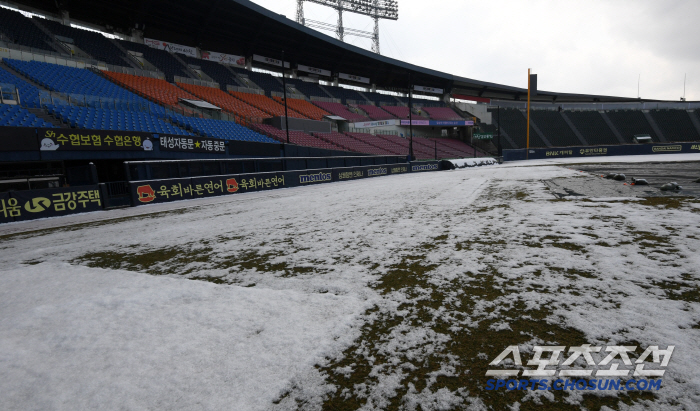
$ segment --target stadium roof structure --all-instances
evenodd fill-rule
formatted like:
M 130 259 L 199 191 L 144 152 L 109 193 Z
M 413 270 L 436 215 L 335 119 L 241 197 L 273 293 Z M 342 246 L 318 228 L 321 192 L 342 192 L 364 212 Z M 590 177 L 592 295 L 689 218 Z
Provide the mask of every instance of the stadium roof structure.
M 134 28 L 142 29 L 146 37 L 197 47 L 204 50 L 247 56 L 254 54 L 280 59 L 284 49 L 285 57 L 292 65 L 301 64 L 332 71 L 366 77 L 383 89 L 406 92 L 408 85 L 408 72 L 412 73 L 413 84 L 447 90 L 456 96 L 506 100 L 526 100 L 527 89 L 470 79 L 411 64 L 384 56 L 341 42 L 334 38 L 309 28 L 247 0 L 116 0 L 18 0 L 22 4 L 57 15 L 61 10 L 68 11 L 72 19 L 114 28 L 117 32 Z M 652 101 L 632 98 L 540 91 L 531 101 L 542 102 L 627 102 Z

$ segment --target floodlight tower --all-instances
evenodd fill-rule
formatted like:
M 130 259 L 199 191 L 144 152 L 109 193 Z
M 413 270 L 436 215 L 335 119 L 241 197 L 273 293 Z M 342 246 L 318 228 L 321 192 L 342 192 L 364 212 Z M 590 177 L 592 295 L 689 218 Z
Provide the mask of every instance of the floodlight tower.
M 317 29 L 334 31 L 337 37 L 340 41 L 344 41 L 344 35 L 350 35 L 367 38 L 373 40 L 372 51 L 380 55 L 379 30 L 379 19 L 398 20 L 398 1 L 396 0 L 297 0 L 297 22 L 302 25 Z M 328 23 L 306 19 L 304 18 L 303 7 L 304 1 L 310 2 L 326 6 L 334 9 L 338 11 L 338 21 L 336 27 Z M 369 16 L 374 19 L 374 30 L 372 33 L 355 29 L 345 29 L 343 23 L 343 11 Z

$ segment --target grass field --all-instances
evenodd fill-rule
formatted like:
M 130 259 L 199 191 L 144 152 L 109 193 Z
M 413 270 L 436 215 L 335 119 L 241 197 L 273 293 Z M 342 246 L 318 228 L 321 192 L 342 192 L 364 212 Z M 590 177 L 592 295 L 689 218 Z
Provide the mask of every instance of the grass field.
M 700 341 L 700 199 L 677 196 L 637 198 L 628 186 L 621 196 L 554 196 L 552 186 L 598 187 L 613 192 L 622 184 L 560 166 L 545 165 L 530 167 L 492 166 L 456 171 L 397 176 L 238 196 L 215 202 L 183 202 L 188 208 L 140 207 L 150 213 L 0 236 L 0 409 L 87 409 L 392 410 L 513 409 L 517 410 L 696 409 L 700 399 L 700 362 L 695 353 Z M 637 346 L 633 360 L 648 346 L 676 346 L 659 391 L 486 391 L 488 363 L 508 346 L 517 345 L 524 356 L 531 356 L 534 345 L 582 346 Z M 635 369 L 618 361 L 620 369 Z

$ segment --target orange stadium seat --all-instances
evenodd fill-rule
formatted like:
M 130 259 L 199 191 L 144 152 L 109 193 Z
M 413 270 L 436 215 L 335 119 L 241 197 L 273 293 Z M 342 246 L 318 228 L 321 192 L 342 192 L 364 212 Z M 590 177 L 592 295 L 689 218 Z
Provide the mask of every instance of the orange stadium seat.
M 198 100 L 198 98 L 182 89 L 175 86 L 164 80 L 121 73 L 104 71 L 104 75 L 113 81 L 143 96 L 166 106 L 177 107 L 180 98 L 193 99 Z
M 223 91 L 217 88 L 195 85 L 181 83 L 177 83 L 179 87 L 184 89 L 192 94 L 221 108 L 225 111 L 235 115 L 250 122 L 260 123 L 262 119 L 271 117 L 271 115 L 234 97 Z
M 283 117 L 285 114 L 284 106 L 278 102 L 270 98 L 263 95 L 246 93 L 234 91 L 229 91 L 230 94 L 238 99 L 247 103 L 273 116 L 278 116 Z M 290 108 L 288 111 L 288 116 L 298 118 L 307 119 L 308 117 L 302 114 L 301 114 Z
M 288 107 L 312 119 L 317 120 L 322 120 L 324 116 L 331 115 L 328 112 L 305 100 L 301 99 L 297 99 L 287 98 Z M 283 105 L 285 100 L 281 97 L 274 97 L 274 99 Z

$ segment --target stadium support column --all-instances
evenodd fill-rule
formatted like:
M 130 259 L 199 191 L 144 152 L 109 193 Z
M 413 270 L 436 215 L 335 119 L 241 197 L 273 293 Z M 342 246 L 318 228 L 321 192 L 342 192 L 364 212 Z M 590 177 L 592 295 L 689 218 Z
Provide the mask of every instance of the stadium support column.
M 497 106 L 497 135 L 498 139 L 497 142 L 498 146 L 497 147 L 498 156 L 502 158 L 501 132 L 500 134 L 500 106 Z
M 285 111 L 285 127 L 286 131 L 287 143 L 288 145 L 290 142 L 289 130 L 288 117 L 288 111 L 287 96 L 286 81 L 285 58 L 284 51 L 282 51 L 282 66 L 283 88 L 284 105 Z
M 413 161 L 414 157 L 413 146 L 413 141 L 412 118 L 412 79 L 410 71 L 409 73 L 409 132 L 410 136 L 409 145 L 409 161 Z
M 379 19 L 375 14 L 374 19 L 374 30 L 372 39 L 373 41 L 372 47 L 372 51 L 376 53 L 377 54 L 381 54 L 380 52 L 379 31 Z M 376 8 L 375 11 L 376 13 Z
M 527 108 L 526 141 L 526 160 L 529 159 L 530 132 L 530 81 L 531 69 L 528 69 L 528 87 L 527 104 Z

